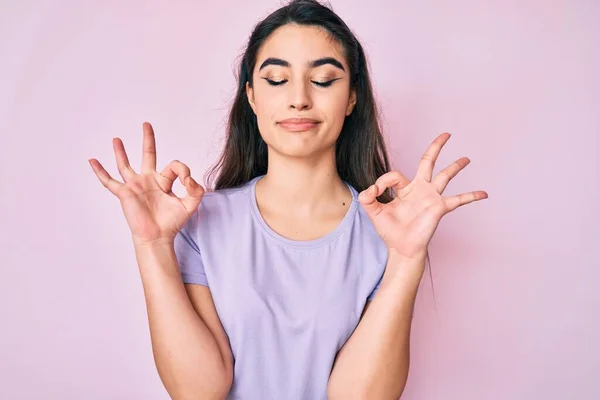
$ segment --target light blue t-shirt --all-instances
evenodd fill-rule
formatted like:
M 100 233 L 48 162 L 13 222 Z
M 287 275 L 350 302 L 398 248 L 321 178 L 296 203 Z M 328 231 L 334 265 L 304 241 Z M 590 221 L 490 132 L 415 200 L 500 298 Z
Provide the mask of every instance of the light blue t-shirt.
M 256 204 L 255 185 L 260 175 L 241 187 L 207 192 L 197 210 L 175 239 L 175 249 L 183 282 L 209 286 L 219 316 L 229 340 L 234 358 L 234 380 L 228 399 L 259 400 L 326 400 L 326 388 L 336 354 L 356 328 L 367 299 L 374 295 L 384 271 L 388 255 L 387 247 L 377 233 L 357 198 L 358 192 L 347 183 L 352 193 L 352 201 L 344 218 L 333 231 L 315 240 L 297 241 L 283 237 L 270 228 L 263 219 Z

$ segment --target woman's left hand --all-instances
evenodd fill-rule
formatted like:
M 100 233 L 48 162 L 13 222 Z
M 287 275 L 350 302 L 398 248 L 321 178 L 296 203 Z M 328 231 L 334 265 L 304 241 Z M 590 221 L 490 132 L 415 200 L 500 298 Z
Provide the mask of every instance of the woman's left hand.
M 360 193 L 359 200 L 372 221 L 375 228 L 391 252 L 395 252 L 398 256 L 411 260 L 424 259 L 426 254 L 429 243 L 442 217 L 460 206 L 479 200 L 486 199 L 489 195 L 484 191 L 475 191 L 443 198 L 442 194 L 450 180 L 471 162 L 467 157 L 461 158 L 440 172 L 432 179 L 435 163 L 442 148 L 450 137 L 450 133 L 443 133 L 434 140 L 421 159 L 415 178 L 411 181 L 398 171 L 391 171 L 378 178 L 375 184 Z M 386 204 L 380 203 L 376 197 L 382 194 L 388 187 L 393 187 L 396 191 L 396 198 Z

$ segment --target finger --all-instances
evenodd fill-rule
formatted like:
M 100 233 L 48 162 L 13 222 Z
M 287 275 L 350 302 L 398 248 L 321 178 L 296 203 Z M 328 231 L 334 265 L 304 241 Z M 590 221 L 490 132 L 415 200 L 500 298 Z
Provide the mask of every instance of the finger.
M 416 178 L 423 179 L 427 181 L 431 181 L 436 161 L 443 146 L 451 136 L 449 133 L 444 133 L 440 135 L 432 142 L 427 150 L 422 157 L 416 174 Z
M 189 176 L 187 180 L 187 184 L 185 185 L 187 193 L 185 197 L 181 201 L 184 207 L 185 207 L 189 214 L 191 214 L 197 210 L 203 196 L 205 192 L 204 188 L 199 184 L 190 176 Z
M 122 184 L 119 182 L 113 179 L 110 175 L 97 160 L 93 159 L 88 159 L 89 162 L 93 170 L 105 188 L 106 187 L 112 194 L 117 195 L 117 193 Z
M 172 185 L 178 177 L 180 181 L 186 188 L 187 194 L 181 201 L 184 206 L 189 213 L 195 212 L 205 192 L 204 188 L 195 181 L 191 176 L 189 167 L 185 164 L 178 160 L 174 160 L 166 166 L 160 175 L 166 178 L 169 182 L 168 187 L 165 191 L 167 192 L 171 191 Z
M 395 190 L 399 190 L 403 188 L 412 181 L 398 171 L 391 171 L 382 175 L 377 179 L 375 183 L 378 188 L 383 188 L 383 192 L 377 195 L 381 195 L 387 188 L 394 188 Z
M 455 177 L 458 173 L 470 163 L 470 161 L 466 156 L 456 161 L 446 168 L 438 173 L 434 179 L 433 183 L 439 193 L 443 192 L 447 186 L 450 180 Z
M 171 186 L 178 177 L 180 181 L 185 187 L 187 177 L 190 177 L 190 171 L 189 167 L 185 164 L 178 160 L 173 160 L 161 171 L 160 175 L 161 175 L 169 180 Z
M 383 209 L 383 205 L 376 199 L 379 194 L 379 189 L 375 183 L 368 188 L 361 192 L 358 197 L 359 202 L 362 204 L 363 208 L 369 217 L 372 218 L 376 217 Z
M 118 168 L 119 173 L 125 182 L 129 181 L 131 179 L 136 175 L 135 172 L 130 165 L 129 160 L 124 147 L 122 140 L 119 138 L 113 138 L 113 147 Z
M 143 143 L 142 166 L 142 172 L 145 173 L 156 171 L 156 152 L 155 137 L 153 129 L 150 123 L 145 122 L 143 125 Z
M 449 212 L 459 207 L 470 203 L 476 201 L 488 198 L 488 194 L 484 191 L 475 191 L 473 192 L 465 193 L 457 195 L 444 198 L 446 204 Z
M 363 206 L 368 215 L 373 218 L 379 214 L 382 210 L 383 206 L 377 199 L 377 197 L 384 193 L 390 187 L 397 190 L 401 189 L 410 183 L 411 181 L 398 171 L 391 171 L 384 174 L 377 179 L 374 185 L 371 186 L 359 194 L 359 200 Z

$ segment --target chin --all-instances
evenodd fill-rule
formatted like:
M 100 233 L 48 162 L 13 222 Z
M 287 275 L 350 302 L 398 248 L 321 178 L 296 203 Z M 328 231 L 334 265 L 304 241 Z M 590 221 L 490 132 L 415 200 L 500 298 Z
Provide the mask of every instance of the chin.
M 287 158 L 311 158 L 316 154 L 320 153 L 319 148 L 315 149 L 311 146 L 276 146 L 270 147 L 270 151 Z
M 298 141 L 294 142 L 290 141 L 285 143 L 280 142 L 275 144 L 267 144 L 269 148 L 269 152 L 273 152 L 280 156 L 292 158 L 312 158 L 316 156 L 326 154 L 331 151 L 335 152 L 335 141 L 333 144 L 323 143 L 314 143 L 317 141 L 306 141 L 302 142 Z

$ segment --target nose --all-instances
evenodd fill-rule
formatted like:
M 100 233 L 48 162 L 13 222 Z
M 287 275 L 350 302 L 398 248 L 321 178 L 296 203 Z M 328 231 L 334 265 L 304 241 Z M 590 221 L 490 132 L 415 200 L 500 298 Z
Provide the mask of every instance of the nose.
M 312 103 L 310 94 L 309 90 L 304 82 L 300 82 L 293 85 L 289 85 L 290 93 L 289 108 L 293 110 L 306 110 L 312 108 Z

